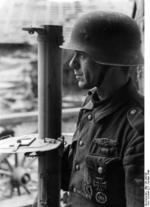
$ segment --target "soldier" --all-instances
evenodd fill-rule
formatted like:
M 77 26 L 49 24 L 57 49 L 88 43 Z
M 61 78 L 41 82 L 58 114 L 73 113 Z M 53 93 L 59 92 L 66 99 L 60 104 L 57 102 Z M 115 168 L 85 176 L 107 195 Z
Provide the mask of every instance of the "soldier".
M 141 37 L 139 29 L 134 20 L 123 14 L 115 12 L 110 12 L 96 11 L 84 15 L 78 20 L 73 28 L 69 43 L 67 41 L 60 47 L 66 49 L 73 50 L 74 54 L 70 61 L 70 67 L 74 72 L 79 88 L 88 89 L 89 91 L 84 103 L 79 113 L 77 127 L 73 137 L 72 144 L 67 147 L 63 157 L 62 172 L 62 187 L 65 191 L 69 191 L 67 207 L 144 207 L 144 200 L 143 179 L 144 171 L 144 137 L 143 98 L 137 91 L 129 75 L 130 70 L 135 70 L 138 66 L 143 64 L 143 58 L 141 52 Z

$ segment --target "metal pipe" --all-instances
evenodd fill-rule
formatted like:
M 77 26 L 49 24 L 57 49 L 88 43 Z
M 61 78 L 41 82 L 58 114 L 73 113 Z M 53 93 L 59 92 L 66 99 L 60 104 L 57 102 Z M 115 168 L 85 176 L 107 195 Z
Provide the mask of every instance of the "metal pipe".
M 38 32 L 38 90 L 39 112 L 38 119 L 39 137 L 43 139 L 46 137 L 51 138 L 57 138 L 61 136 L 61 76 L 62 73 L 61 68 L 61 51 L 58 46 L 62 43 L 62 26 L 57 26 L 47 25 L 43 27 L 43 32 Z M 61 160 L 59 150 L 52 150 L 54 151 L 45 152 L 43 156 L 39 157 L 39 162 L 38 173 L 39 177 L 38 192 L 38 207 L 44 207 L 42 206 L 51 207 L 58 207 L 60 199 L 59 196 L 60 192 L 60 172 Z

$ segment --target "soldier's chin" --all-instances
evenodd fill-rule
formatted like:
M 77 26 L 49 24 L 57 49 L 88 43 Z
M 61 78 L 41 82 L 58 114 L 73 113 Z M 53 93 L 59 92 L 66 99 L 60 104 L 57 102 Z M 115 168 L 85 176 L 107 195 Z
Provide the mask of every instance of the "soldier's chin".
M 84 89 L 89 89 L 88 84 L 86 82 L 79 80 L 78 83 L 79 88 Z

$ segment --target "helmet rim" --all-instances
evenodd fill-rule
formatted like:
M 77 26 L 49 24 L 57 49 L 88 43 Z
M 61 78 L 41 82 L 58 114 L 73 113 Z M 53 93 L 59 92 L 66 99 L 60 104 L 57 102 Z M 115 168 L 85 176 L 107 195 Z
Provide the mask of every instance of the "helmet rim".
M 67 43 L 65 43 L 59 47 L 62 49 L 75 51 L 79 51 L 87 53 L 93 60 L 99 64 L 109 65 L 120 66 L 135 66 L 142 65 L 144 64 L 144 60 L 141 50 L 135 52 L 137 53 L 131 52 L 131 54 L 128 53 L 116 58 L 117 61 L 114 61 L 109 58 L 107 59 L 105 55 L 99 55 L 98 56 L 97 51 L 91 51 L 88 49 L 83 49 L 83 47 L 79 47 L 81 46 L 76 44 L 72 44 L 69 42 Z M 111 58 L 114 59 L 114 58 L 115 57 Z
M 129 66 L 143 65 L 144 61 L 141 50 L 141 36 L 139 28 L 135 21 L 128 16 L 117 12 L 110 12 L 98 11 L 96 12 L 91 12 L 84 15 L 76 22 L 72 30 L 71 36 L 69 41 L 64 43 L 59 47 L 64 49 L 71 50 L 81 51 L 86 53 L 97 62 L 103 64 Z

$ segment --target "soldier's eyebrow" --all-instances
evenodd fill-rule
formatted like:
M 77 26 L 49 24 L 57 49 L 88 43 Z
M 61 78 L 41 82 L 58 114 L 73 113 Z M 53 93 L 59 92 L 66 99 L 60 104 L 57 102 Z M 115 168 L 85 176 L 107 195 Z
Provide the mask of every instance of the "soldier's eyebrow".
M 90 56 L 86 53 L 82 51 L 75 50 L 75 53 L 73 53 L 77 55 L 75 56 L 81 56 L 88 57 Z

